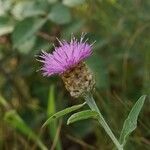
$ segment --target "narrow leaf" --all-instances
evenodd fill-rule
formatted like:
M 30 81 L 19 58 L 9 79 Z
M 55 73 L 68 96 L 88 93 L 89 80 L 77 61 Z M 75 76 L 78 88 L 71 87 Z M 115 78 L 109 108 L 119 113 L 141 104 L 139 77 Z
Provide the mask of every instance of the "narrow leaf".
M 67 114 L 72 112 L 84 106 L 86 103 L 82 103 L 84 104 L 75 105 L 71 107 L 65 109 L 56 113 L 49 118 L 43 125 L 42 127 L 43 127 L 48 124 L 52 121 Z
M 125 144 L 127 140 L 127 138 L 132 132 L 133 131 L 135 130 L 137 126 L 137 122 L 138 116 L 141 110 L 145 100 L 146 96 L 144 95 L 140 97 L 131 110 L 127 118 L 124 123 L 123 128 L 121 132 L 120 138 L 120 142 L 122 145 L 126 145 Z
M 88 110 L 84 110 L 86 111 L 83 111 L 76 113 L 72 115 L 71 116 L 68 120 L 67 123 L 68 125 L 77 121 L 83 120 L 91 118 L 95 118 L 93 119 L 97 118 L 98 114 L 96 111 Z

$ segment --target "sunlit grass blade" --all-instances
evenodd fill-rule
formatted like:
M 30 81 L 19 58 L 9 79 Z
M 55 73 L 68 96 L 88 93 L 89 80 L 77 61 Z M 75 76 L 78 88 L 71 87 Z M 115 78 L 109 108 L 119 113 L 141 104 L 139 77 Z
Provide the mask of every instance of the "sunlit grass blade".
M 55 108 L 56 110 L 55 103 L 55 89 L 53 84 L 51 87 L 50 85 L 49 94 L 48 101 L 47 112 L 47 116 L 49 116 L 55 113 L 56 112 Z M 47 127 L 49 127 L 50 135 L 51 138 L 54 142 L 55 140 L 53 139 L 56 139 L 57 131 L 59 127 L 56 120 L 55 120 Z M 55 147 L 56 147 L 56 150 L 61 150 L 62 148 L 61 149 L 61 144 L 59 136 L 58 136 Z
M 42 142 L 38 136 L 39 135 L 36 135 L 33 131 L 24 121 L 17 113 L 15 110 L 11 110 L 9 111 L 5 114 L 5 118 L 4 118 L 10 126 L 19 131 L 23 134 L 27 136 L 31 139 L 39 146 L 41 150 L 48 150 L 44 144 Z
M 125 145 L 127 141 L 128 136 L 135 130 L 137 126 L 137 122 L 139 114 L 144 104 L 146 96 L 144 95 L 140 97 L 131 110 L 127 118 L 124 123 L 122 131 L 121 130 L 120 140 L 119 140 L 122 145 Z
M 9 106 L 6 100 L 0 95 L 0 105 L 1 105 L 6 108 L 10 107 Z
M 85 101 L 83 104 L 75 105 L 71 107 L 69 107 L 63 110 L 58 112 L 53 115 L 44 123 L 42 127 L 46 126 L 48 124 L 52 121 L 59 118 L 60 117 L 61 117 L 76 110 L 81 108 L 82 107 L 87 103 Z
M 89 110 L 85 110 L 80 112 L 75 113 L 72 115 L 70 117 L 67 122 L 68 126 L 70 124 L 78 121 L 87 119 L 92 118 L 96 119 L 97 118 L 99 114 L 95 111 Z

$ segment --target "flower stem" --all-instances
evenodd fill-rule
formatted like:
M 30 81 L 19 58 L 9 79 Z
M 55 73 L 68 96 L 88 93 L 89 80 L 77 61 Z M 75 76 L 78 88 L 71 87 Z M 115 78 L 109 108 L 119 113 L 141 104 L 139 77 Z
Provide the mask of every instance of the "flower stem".
M 91 109 L 92 110 L 98 112 L 99 116 L 98 120 L 101 125 L 109 136 L 117 148 L 119 150 L 123 150 L 123 147 L 122 146 L 116 138 L 108 125 L 105 120 L 96 104 L 94 98 L 93 100 L 93 96 L 89 93 L 84 96 L 84 97 L 87 103 Z

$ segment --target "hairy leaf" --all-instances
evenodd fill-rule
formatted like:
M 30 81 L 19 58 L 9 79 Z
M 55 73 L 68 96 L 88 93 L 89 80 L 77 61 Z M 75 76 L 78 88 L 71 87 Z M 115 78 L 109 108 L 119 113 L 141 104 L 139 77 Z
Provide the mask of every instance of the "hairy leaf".
M 123 128 L 121 132 L 120 141 L 121 144 L 125 145 L 125 144 L 127 140 L 127 138 L 132 132 L 133 131 L 135 130 L 137 126 L 137 122 L 138 116 L 143 106 L 146 96 L 144 95 L 140 97 L 131 110 L 127 118 L 124 123 Z
M 44 123 L 42 127 L 43 127 L 48 124 L 52 121 L 67 114 L 72 112 L 84 106 L 86 103 L 82 103 L 84 104 L 75 105 L 71 107 L 69 107 L 63 110 L 58 112 L 53 115 Z

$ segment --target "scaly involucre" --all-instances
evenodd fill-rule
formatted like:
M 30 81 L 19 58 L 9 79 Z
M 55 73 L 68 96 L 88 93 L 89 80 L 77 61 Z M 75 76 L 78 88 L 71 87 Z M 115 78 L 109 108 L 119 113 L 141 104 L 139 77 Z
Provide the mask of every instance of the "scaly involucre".
M 80 40 L 79 41 L 74 37 L 72 37 L 70 42 L 64 41 L 66 40 L 60 41 L 59 42 L 59 47 L 55 47 L 55 49 L 52 54 L 42 51 L 42 53 L 40 56 L 40 60 L 43 64 L 42 68 L 41 69 L 43 73 L 44 76 L 48 76 L 56 74 L 61 74 L 70 69 L 74 67 L 83 60 L 90 56 L 92 53 L 92 44 L 88 44 L 86 40 L 84 42 L 83 40 L 84 36 L 81 36 Z

